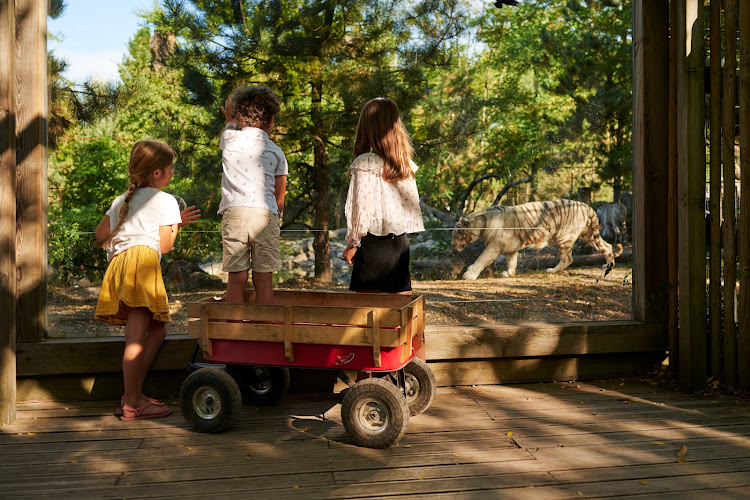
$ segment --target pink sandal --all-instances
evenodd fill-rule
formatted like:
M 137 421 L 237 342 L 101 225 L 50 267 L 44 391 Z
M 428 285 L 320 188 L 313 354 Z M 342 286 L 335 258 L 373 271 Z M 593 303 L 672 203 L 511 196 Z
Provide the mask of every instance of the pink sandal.
M 163 407 L 167 405 L 153 398 L 147 397 L 146 396 L 146 400 L 151 404 L 155 406 L 158 406 Z M 124 400 L 124 396 L 122 396 L 121 401 L 121 407 L 120 407 L 116 410 L 115 411 L 115 415 L 119 417 L 123 415 L 123 408 L 125 405 Z
M 170 408 L 165 405 L 158 405 L 150 402 L 140 408 L 136 408 L 125 405 L 122 408 L 123 413 L 120 417 L 120 420 L 129 421 L 162 418 L 171 415 L 172 411 Z M 154 413 L 150 413 L 144 414 L 143 411 L 150 407 L 155 407 L 160 409 L 161 411 Z M 126 416 L 124 412 L 130 412 L 134 414 L 131 416 Z

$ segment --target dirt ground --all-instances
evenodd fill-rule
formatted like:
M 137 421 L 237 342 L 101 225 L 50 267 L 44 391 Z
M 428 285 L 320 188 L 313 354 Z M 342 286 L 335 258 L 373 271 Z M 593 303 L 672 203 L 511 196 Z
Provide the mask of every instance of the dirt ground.
M 454 280 L 418 281 L 413 282 L 414 293 L 425 295 L 427 302 L 427 323 L 473 325 L 485 323 L 512 323 L 532 321 L 557 322 L 618 320 L 631 319 L 631 268 L 619 265 L 601 280 L 602 270 L 596 267 L 570 268 L 560 274 L 548 274 L 543 271 L 525 271 L 511 278 L 486 278 L 473 281 Z M 95 337 L 122 335 L 122 328 L 110 326 L 93 319 L 99 288 L 94 286 L 83 288 L 50 288 L 48 298 L 48 329 L 50 338 Z M 169 334 L 183 334 L 186 328 L 186 303 L 224 294 L 223 288 L 170 294 L 170 310 L 174 324 L 168 327 Z M 346 291 L 346 286 L 315 287 L 309 280 L 286 281 L 279 288 L 301 290 L 323 290 Z

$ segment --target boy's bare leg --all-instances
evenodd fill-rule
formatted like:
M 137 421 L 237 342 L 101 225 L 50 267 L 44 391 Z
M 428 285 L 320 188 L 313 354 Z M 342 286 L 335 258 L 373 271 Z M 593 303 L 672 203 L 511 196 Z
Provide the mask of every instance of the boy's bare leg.
M 247 283 L 249 272 L 250 271 L 246 270 L 244 271 L 228 273 L 227 290 L 224 301 L 230 303 L 244 303 L 244 293 Z
M 273 304 L 274 302 L 272 272 L 265 273 L 261 273 L 253 271 L 252 275 L 252 279 L 255 290 L 255 304 Z

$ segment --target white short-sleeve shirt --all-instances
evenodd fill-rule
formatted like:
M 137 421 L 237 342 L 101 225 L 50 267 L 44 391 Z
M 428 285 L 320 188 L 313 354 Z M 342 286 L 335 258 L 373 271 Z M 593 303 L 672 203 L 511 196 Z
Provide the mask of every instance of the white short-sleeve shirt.
M 258 128 L 246 127 L 240 130 L 233 129 L 234 125 L 231 121 L 225 128 L 221 136 L 220 145 L 222 152 L 222 163 L 223 173 L 221 185 L 222 197 L 218 211 L 220 215 L 228 208 L 233 206 L 264 208 L 274 213 L 279 214 L 275 196 L 275 177 L 288 175 L 288 163 L 283 151 L 271 140 L 266 132 Z
M 131 247 L 139 245 L 145 245 L 155 250 L 161 255 L 159 227 L 182 223 L 179 205 L 174 196 L 151 187 L 137 188 L 129 202 L 129 211 L 120 229 L 107 246 L 107 258 L 109 262 L 113 257 Z M 126 192 L 115 199 L 106 214 L 110 220 L 110 231 L 116 226 L 121 208 L 124 203 Z
M 374 235 L 382 236 L 390 234 L 400 235 L 406 233 L 414 233 L 424 231 L 416 180 L 412 177 L 396 182 L 388 182 L 382 177 L 385 161 L 375 153 L 364 153 L 356 158 L 350 166 L 351 177 L 345 209 L 348 230 L 345 241 L 350 245 L 358 246 L 360 241 L 368 232 Z M 416 174 L 417 166 L 411 161 L 411 168 Z

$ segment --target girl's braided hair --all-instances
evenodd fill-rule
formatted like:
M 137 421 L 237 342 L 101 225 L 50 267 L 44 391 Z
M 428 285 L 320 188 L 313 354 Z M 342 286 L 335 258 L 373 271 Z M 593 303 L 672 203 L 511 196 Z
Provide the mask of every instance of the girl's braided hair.
M 174 162 L 175 153 L 173 149 L 165 143 L 149 140 L 142 140 L 135 143 L 131 150 L 128 169 L 130 184 L 123 204 L 118 215 L 118 221 L 105 240 L 100 243 L 102 247 L 106 246 L 119 231 L 129 212 L 129 203 L 138 187 L 148 187 L 151 182 L 151 175 L 157 170 L 163 170 Z
M 257 86 L 242 86 L 238 88 L 229 96 L 229 100 L 232 107 L 233 117 L 236 121 L 239 128 L 249 127 L 262 128 L 266 126 L 280 111 L 280 101 L 277 95 L 268 87 L 264 85 Z

